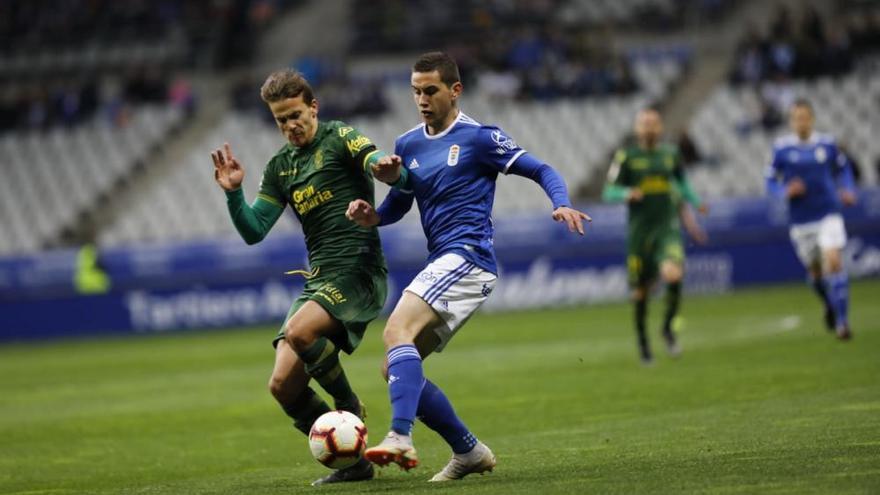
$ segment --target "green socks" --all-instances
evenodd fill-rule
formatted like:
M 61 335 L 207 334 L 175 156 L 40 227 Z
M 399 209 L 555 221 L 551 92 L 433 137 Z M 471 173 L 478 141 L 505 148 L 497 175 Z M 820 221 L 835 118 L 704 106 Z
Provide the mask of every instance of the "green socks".
M 323 414 L 330 411 L 329 407 L 323 399 L 315 393 L 312 389 L 307 387 L 300 395 L 297 399 L 290 404 L 282 404 L 282 407 L 286 414 L 294 420 L 294 426 L 308 436 L 312 425 Z
M 323 389 L 333 397 L 336 407 L 360 415 L 360 407 L 358 399 L 352 390 L 339 360 L 339 351 L 329 339 L 321 337 L 311 346 L 299 355 L 300 359 L 304 362 L 307 373 L 321 385 Z

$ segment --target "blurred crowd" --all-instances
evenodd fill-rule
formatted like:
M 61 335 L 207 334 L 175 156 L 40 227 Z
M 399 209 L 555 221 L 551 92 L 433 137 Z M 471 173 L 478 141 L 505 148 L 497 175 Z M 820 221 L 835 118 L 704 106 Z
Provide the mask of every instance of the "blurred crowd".
M 779 6 L 765 36 L 752 28 L 739 45 L 730 78 L 732 83 L 753 86 L 757 96 L 756 107 L 751 109 L 748 118 L 738 124 L 738 130 L 742 135 L 758 129 L 768 132 L 774 131 L 784 124 L 786 112 L 796 97 L 791 81 L 797 79 L 811 79 L 819 77 L 837 77 L 852 73 L 859 58 L 872 54 L 880 54 L 880 9 L 863 9 L 824 16 L 813 7 L 807 6 L 797 16 L 785 6 Z
M 378 117 L 385 113 L 389 108 L 382 79 L 355 76 L 348 70 L 346 64 L 318 58 L 306 57 L 293 62 L 292 66 L 304 75 L 312 87 L 319 102 L 321 118 L 328 120 L 358 117 Z M 274 120 L 266 105 L 260 98 L 260 88 L 263 83 L 265 74 L 241 77 L 233 86 L 231 94 L 232 105 L 237 110 L 260 115 L 269 123 L 274 125 Z
M 767 33 L 763 35 L 756 29 L 752 29 L 738 46 L 736 60 L 731 76 L 733 83 L 755 84 L 769 80 L 786 80 L 792 78 L 812 78 L 820 76 L 833 76 L 845 74 L 852 70 L 855 59 L 862 55 L 880 50 L 880 9 L 866 12 L 862 11 L 824 18 L 814 7 L 808 7 L 797 17 L 785 6 L 779 7 Z
M 161 69 L 150 67 L 132 68 L 124 75 L 103 76 L 85 75 L 48 81 L 34 81 L 0 84 L 0 132 L 15 130 L 47 130 L 56 127 L 70 127 L 97 118 L 113 127 L 125 127 L 129 122 L 133 107 L 140 104 L 165 103 L 179 108 L 186 114 L 192 114 L 196 105 L 196 97 L 189 82 L 185 78 L 172 76 Z

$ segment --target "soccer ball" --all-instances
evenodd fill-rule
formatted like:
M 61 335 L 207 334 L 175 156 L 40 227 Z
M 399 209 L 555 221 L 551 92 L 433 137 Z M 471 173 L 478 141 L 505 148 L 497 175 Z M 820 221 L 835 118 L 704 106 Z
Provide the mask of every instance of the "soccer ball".
M 309 435 L 310 450 L 317 461 L 332 469 L 341 469 L 354 465 L 361 457 L 365 449 L 367 441 L 367 429 L 363 422 L 355 415 L 346 411 L 339 410 L 326 413 L 319 417 L 312 426 Z

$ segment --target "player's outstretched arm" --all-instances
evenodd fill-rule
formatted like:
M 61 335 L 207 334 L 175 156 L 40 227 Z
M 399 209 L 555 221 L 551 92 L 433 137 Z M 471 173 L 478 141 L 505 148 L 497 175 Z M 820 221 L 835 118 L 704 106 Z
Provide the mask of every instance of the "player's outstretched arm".
M 708 237 L 704 229 L 698 223 L 691 207 L 688 203 L 681 203 L 679 210 L 679 215 L 686 232 L 698 245 L 705 245 L 708 241 Z M 701 204 L 701 208 L 706 206 Z
M 253 244 L 262 240 L 278 219 L 283 211 L 283 207 L 258 197 L 252 206 L 247 204 L 241 187 L 244 177 L 244 168 L 232 153 L 230 145 L 226 142 L 223 149 L 217 149 L 211 154 L 215 169 L 214 177 L 219 186 L 226 192 L 228 209 L 234 225 L 247 244 Z
M 558 222 L 565 222 L 571 232 L 578 232 L 581 236 L 585 233 L 583 223 L 585 219 L 588 223 L 592 220 L 587 214 L 569 207 L 570 203 L 567 188 L 563 179 L 552 167 L 539 161 L 527 154 L 523 154 L 508 168 L 508 173 L 525 177 L 537 182 L 552 201 L 554 210 L 551 218 Z

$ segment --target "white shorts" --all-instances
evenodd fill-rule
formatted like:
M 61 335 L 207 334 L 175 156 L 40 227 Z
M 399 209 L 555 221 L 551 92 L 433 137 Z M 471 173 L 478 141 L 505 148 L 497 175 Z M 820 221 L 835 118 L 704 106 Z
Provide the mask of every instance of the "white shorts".
M 405 289 L 426 301 L 438 314 L 444 322 L 433 329 L 440 339 L 440 343 L 435 351 L 440 352 L 459 329 L 483 303 L 492 291 L 497 281 L 496 275 L 486 271 L 456 253 L 448 253 L 438 258 L 425 267 Z
M 843 218 L 839 213 L 827 215 L 818 221 L 796 225 L 790 227 L 790 236 L 798 257 L 805 266 L 822 261 L 822 252 L 831 249 L 841 249 L 845 246 L 847 238 Z

